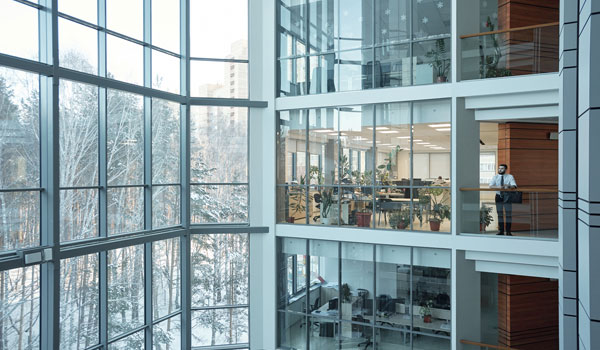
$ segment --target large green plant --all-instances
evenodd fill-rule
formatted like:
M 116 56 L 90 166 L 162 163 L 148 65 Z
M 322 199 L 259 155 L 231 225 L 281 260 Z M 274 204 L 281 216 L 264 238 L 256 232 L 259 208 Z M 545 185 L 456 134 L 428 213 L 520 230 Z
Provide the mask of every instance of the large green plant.
M 448 189 L 436 187 L 432 187 L 424 190 L 425 195 L 429 197 L 429 204 L 431 205 L 429 221 L 438 222 L 442 222 L 446 219 L 450 219 L 451 215 L 450 206 L 443 202 L 443 195 L 445 191 L 448 191 Z
M 492 38 L 492 43 L 493 53 L 490 55 L 485 55 L 482 46 L 480 46 L 480 77 L 485 78 L 496 77 L 511 76 L 511 71 L 503 67 L 498 67 L 498 66 L 503 55 L 502 50 L 498 42 L 498 34 L 492 34 L 490 35 L 481 36 L 482 40 L 487 40 L 488 36 Z M 486 27 L 488 27 L 490 32 L 494 31 L 495 27 L 490 17 L 488 15 L 486 23 Z
M 324 218 L 328 218 L 331 207 L 333 203 L 333 190 L 331 189 L 326 189 L 328 190 L 323 190 L 321 193 L 321 217 Z
M 447 78 L 449 73 L 450 67 L 450 59 L 446 47 L 444 39 L 437 39 L 435 42 L 435 47 L 426 53 L 426 57 L 432 59 L 431 65 L 437 77 Z
M 405 207 L 400 210 L 397 210 L 393 212 L 390 216 L 389 223 L 390 221 L 390 226 L 393 228 L 398 228 L 402 226 L 407 228 L 410 224 L 411 215 L 409 207 Z
M 491 214 L 492 210 L 492 208 L 485 205 L 481 205 L 483 206 L 480 209 L 480 225 L 484 228 L 488 227 L 491 223 L 493 220 L 493 218 Z

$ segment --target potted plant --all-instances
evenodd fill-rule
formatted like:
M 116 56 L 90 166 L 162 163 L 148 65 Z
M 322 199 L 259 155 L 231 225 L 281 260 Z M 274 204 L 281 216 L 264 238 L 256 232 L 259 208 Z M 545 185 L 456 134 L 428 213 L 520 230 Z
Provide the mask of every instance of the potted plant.
M 426 53 L 426 57 L 432 59 L 431 65 L 436 75 L 436 83 L 446 82 L 449 73 L 450 67 L 450 60 L 448 56 L 448 52 L 445 46 L 445 39 L 437 39 L 435 42 L 435 47 Z
M 391 214 L 389 221 L 390 221 L 390 225 L 392 228 L 396 228 L 402 230 L 407 228 L 410 224 L 410 208 L 406 207 L 402 209 L 395 211 Z
M 328 225 L 330 224 L 330 220 L 329 216 L 333 202 L 333 190 L 329 189 L 321 192 L 321 211 L 320 216 L 322 225 L 323 224 Z
M 358 227 L 370 227 L 371 219 L 371 213 L 368 209 L 364 209 L 364 211 L 360 211 L 356 213 L 356 215 L 357 223 Z
M 342 302 L 347 303 L 351 302 L 351 294 L 349 285 L 346 283 L 345 282 L 342 286 L 341 292 Z
M 503 67 L 498 67 L 499 64 L 502 57 L 502 50 L 499 45 L 497 35 L 501 34 L 491 34 L 492 40 L 493 53 L 490 55 L 484 54 L 483 44 L 480 43 L 479 51 L 480 51 L 480 78 L 500 77 L 509 76 L 511 75 L 511 71 Z M 490 32 L 494 32 L 495 27 L 490 17 L 488 15 L 486 22 L 486 26 Z M 485 41 L 487 36 L 482 36 L 481 39 Z
M 433 306 L 433 302 L 432 300 L 428 300 L 422 304 L 420 308 L 420 314 L 423 318 L 423 322 L 426 323 L 430 323 L 432 322 L 432 318 L 431 307 Z
M 450 219 L 451 215 L 449 205 L 445 204 L 443 197 L 444 191 L 447 191 L 447 189 L 436 187 L 432 188 L 428 188 L 426 192 L 429 197 L 431 206 L 430 213 L 431 215 L 429 219 L 430 227 L 431 231 L 439 231 L 441 223 L 446 219 Z
M 480 232 L 485 232 L 486 228 L 490 225 L 493 220 L 493 218 L 491 214 L 492 210 L 492 208 L 485 205 L 481 205 L 483 206 L 480 209 Z
M 306 200 L 305 193 L 304 189 L 300 188 L 301 189 L 291 189 L 289 194 L 290 202 L 291 215 L 285 220 L 289 223 L 295 223 L 295 218 L 297 214 L 305 212 L 306 208 L 305 204 Z

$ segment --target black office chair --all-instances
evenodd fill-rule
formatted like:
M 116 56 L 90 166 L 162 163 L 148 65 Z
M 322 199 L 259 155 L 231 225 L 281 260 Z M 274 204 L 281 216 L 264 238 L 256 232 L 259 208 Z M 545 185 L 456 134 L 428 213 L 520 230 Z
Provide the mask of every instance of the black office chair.
M 363 344 L 365 350 L 370 346 L 373 346 L 372 337 L 372 333 L 370 329 L 369 330 L 370 327 L 360 324 L 361 325 L 356 325 L 357 327 L 357 331 L 361 333 L 361 337 L 365 338 L 365 341 L 362 342 L 357 345 L 360 348 Z M 371 322 L 367 319 L 363 319 L 365 318 L 361 315 L 357 315 L 352 317 L 352 320 L 358 322 L 366 323 L 370 323 Z
M 310 314 L 314 311 L 318 309 L 320 306 L 320 297 L 317 297 L 315 300 L 314 304 L 310 306 L 308 313 Z M 319 322 L 312 322 L 312 325 L 317 326 L 319 326 Z M 306 323 L 306 321 L 304 321 L 300 326 L 301 329 Z
M 320 210 L 319 211 L 320 213 L 321 202 L 322 202 L 321 198 L 321 194 L 319 193 L 315 193 L 313 197 L 314 197 L 314 200 L 317 205 L 315 207 Z M 313 217 L 313 221 L 316 222 L 319 218 L 320 220 L 320 215 L 316 215 Z

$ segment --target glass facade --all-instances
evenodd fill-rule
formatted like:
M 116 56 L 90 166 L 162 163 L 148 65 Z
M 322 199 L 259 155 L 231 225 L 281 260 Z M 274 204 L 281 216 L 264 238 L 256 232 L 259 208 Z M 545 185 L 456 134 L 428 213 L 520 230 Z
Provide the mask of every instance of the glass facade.
M 435 100 L 425 102 L 399 103 L 283 111 L 279 112 L 277 132 L 277 194 L 278 206 L 277 219 L 279 223 L 369 227 L 393 229 L 450 232 L 450 220 L 451 200 L 450 196 L 451 124 L 450 100 Z
M 365 0 L 319 0 L 315 1 L 297 0 L 279 0 L 278 5 L 278 96 L 290 96 L 426 84 L 447 82 L 450 78 L 450 56 L 451 10 L 450 1 L 416 0 L 385 0 L 381 1 Z
M 1 0 L 0 9 L 0 91 L 0 348 L 31 349 L 176 349 L 200 346 L 209 349 L 225 345 L 238 349 L 248 348 L 249 311 L 248 138 L 248 10 L 246 1 L 211 4 L 196 0 L 108 1 L 87 0 L 31 1 Z M 236 31 L 222 29 L 220 38 L 208 31 L 215 23 L 226 29 L 235 24 Z M 215 97 L 214 105 L 191 100 L 195 97 Z M 58 4 L 58 12 L 52 12 L 51 4 Z M 227 231 L 216 225 L 229 223 Z
M 370 346 L 375 349 L 450 349 L 451 321 L 450 293 L 451 285 L 451 250 L 383 245 L 288 238 L 280 238 L 278 242 L 278 346 L 287 349 L 325 349 Z

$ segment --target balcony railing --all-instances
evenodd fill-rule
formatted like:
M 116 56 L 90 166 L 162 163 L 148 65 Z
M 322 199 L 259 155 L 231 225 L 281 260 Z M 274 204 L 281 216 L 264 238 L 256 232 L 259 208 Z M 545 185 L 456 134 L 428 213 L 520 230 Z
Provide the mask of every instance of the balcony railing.
M 463 345 L 462 349 L 467 350 L 518 350 L 518 349 L 511 347 L 504 346 L 500 345 L 496 345 L 488 344 L 477 342 L 461 339 L 460 342 Z
M 467 80 L 544 73 L 558 71 L 559 43 L 558 22 L 549 23 L 466 35 L 461 36 L 461 80 Z
M 513 236 L 528 237 L 546 239 L 558 239 L 558 190 L 546 188 L 520 188 L 513 190 L 506 189 L 499 192 L 502 199 L 510 193 L 522 192 L 522 199 L 520 203 L 509 200 L 508 204 L 496 205 L 496 195 L 499 189 L 481 188 L 460 188 L 462 196 L 462 207 L 460 227 L 460 233 L 476 233 L 493 235 L 499 233 L 500 209 L 503 213 L 504 232 L 508 231 L 507 222 L 511 222 L 511 232 Z

